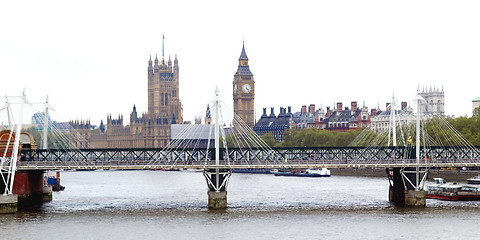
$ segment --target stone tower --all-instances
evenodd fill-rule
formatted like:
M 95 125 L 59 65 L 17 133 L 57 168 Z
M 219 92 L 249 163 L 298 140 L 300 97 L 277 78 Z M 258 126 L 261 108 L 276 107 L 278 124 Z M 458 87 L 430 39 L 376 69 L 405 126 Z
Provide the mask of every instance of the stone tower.
M 249 127 L 253 128 L 254 124 L 254 108 L 255 88 L 254 84 L 255 84 L 253 75 L 249 69 L 248 58 L 246 54 L 244 45 L 243 43 L 242 51 L 239 59 L 239 63 L 237 71 L 234 76 L 233 87 L 234 113 L 238 115 Z
M 421 97 L 422 96 L 425 100 L 426 101 L 421 103 L 420 108 L 421 113 L 436 115 L 444 115 L 445 113 L 445 97 L 443 87 L 440 89 L 436 87 L 431 87 L 427 90 L 425 87 L 421 93 L 419 88 L 418 90 L 417 90 Z
M 143 122 L 144 122 L 142 131 L 145 138 L 145 147 L 163 147 L 167 145 L 170 140 L 170 128 L 171 124 L 183 124 L 182 107 L 179 96 L 179 69 L 177 57 L 176 55 L 172 66 L 171 58 L 166 62 L 163 55 L 160 63 L 156 55 L 153 65 L 151 58 L 148 62 L 148 112 L 144 117 Z
M 156 55 L 153 61 L 151 55 L 148 61 L 147 76 L 148 93 L 148 111 L 139 114 L 135 104 L 130 115 L 130 121 L 129 125 L 125 126 L 122 114 L 117 119 L 108 114 L 105 128 L 103 125 L 104 132 L 96 134 L 92 134 L 82 133 L 85 138 L 89 137 L 89 141 L 94 147 L 101 148 L 163 148 L 169 144 L 171 137 L 171 124 L 183 124 L 183 115 L 182 105 L 180 101 L 179 86 L 179 67 L 176 54 L 173 63 L 170 57 L 166 61 L 164 51 L 164 36 L 162 42 L 162 56 L 160 61 Z M 71 125 L 76 129 L 85 129 L 89 128 L 90 122 L 82 123 L 72 122 Z M 83 147 L 87 146 L 76 139 L 72 139 L 73 144 Z

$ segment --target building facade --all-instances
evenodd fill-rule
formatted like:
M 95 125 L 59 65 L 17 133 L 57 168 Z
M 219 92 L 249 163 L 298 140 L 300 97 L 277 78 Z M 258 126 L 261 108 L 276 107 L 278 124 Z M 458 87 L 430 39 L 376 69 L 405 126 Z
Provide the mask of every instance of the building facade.
M 358 108 L 356 100 L 351 103 L 351 108 L 346 107 L 343 110 L 343 105 L 341 102 L 337 103 L 337 109 L 334 111 L 327 111 L 327 115 L 324 121 L 324 129 L 332 131 L 340 131 L 342 132 L 351 130 L 355 130 L 361 128 L 366 128 L 370 127 L 371 120 L 368 111 L 367 107 Z
M 234 76 L 233 83 L 233 90 L 234 112 L 237 115 L 251 128 L 253 128 L 255 119 L 254 112 L 255 87 L 255 83 L 253 75 L 250 70 L 248 60 L 248 58 L 246 54 L 244 45 L 243 45 L 241 54 L 239 59 L 239 63 L 237 71 Z
M 387 107 L 385 111 L 379 110 L 372 112 L 370 129 L 377 133 L 382 133 L 388 131 L 392 126 L 392 108 Z M 407 126 L 411 124 L 416 122 L 416 116 L 413 111 L 413 109 L 409 107 L 407 102 L 401 102 L 401 110 L 395 110 L 395 117 L 396 125 L 401 126 Z
M 424 114 L 441 115 L 445 115 L 445 97 L 443 88 L 443 86 L 441 90 L 436 87 L 429 87 L 428 89 L 424 88 L 420 93 L 420 89 L 417 90 L 420 96 L 424 98 L 425 102 L 420 103 L 420 112 Z
M 480 107 L 480 97 L 473 99 L 472 102 L 472 116 L 477 117 L 479 117 Z
M 277 117 L 274 113 L 274 109 L 272 106 L 271 110 L 271 114 L 269 115 L 266 114 L 266 108 L 263 108 L 263 113 L 259 121 L 255 125 L 253 129 L 259 136 L 261 136 L 268 133 L 272 133 L 273 137 L 277 143 L 284 140 L 284 131 L 289 128 L 290 123 L 292 116 L 291 109 L 292 108 L 288 107 L 288 113 L 286 108 L 280 107 L 280 112 Z
M 148 61 L 147 73 L 148 95 L 148 111 L 140 116 L 137 112 L 136 106 L 134 104 L 130 117 L 129 125 L 124 126 L 124 119 L 121 114 L 116 119 L 109 115 L 107 117 L 106 126 L 103 126 L 103 130 L 89 134 L 83 132 L 84 127 L 80 124 L 73 122 L 72 126 L 77 132 L 81 132 L 81 136 L 88 140 L 88 146 L 98 148 L 163 148 L 170 142 L 171 136 L 171 124 L 183 124 L 183 110 L 179 95 L 179 66 L 176 54 L 172 65 L 170 57 L 167 62 L 163 56 L 160 62 L 156 56 L 154 61 L 150 58 Z M 85 148 L 86 145 L 74 138 L 72 142 L 79 148 Z

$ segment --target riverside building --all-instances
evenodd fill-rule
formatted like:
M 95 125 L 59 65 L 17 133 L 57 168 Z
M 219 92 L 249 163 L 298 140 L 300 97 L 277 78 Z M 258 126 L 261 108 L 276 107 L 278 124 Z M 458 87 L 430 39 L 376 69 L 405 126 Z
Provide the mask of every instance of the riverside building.
M 104 130 L 94 133 L 89 133 L 89 129 L 81 124 L 72 124 L 72 126 L 77 132 L 76 136 L 71 136 L 72 142 L 76 147 L 83 148 L 87 146 L 98 148 L 161 148 L 166 146 L 170 142 L 171 136 L 171 124 L 183 124 L 183 111 L 180 99 L 179 82 L 179 66 L 176 54 L 173 63 L 170 57 L 166 62 L 162 48 L 162 58 L 160 61 L 156 55 L 153 62 L 151 56 L 148 62 L 147 72 L 148 96 L 148 111 L 140 115 L 134 105 L 129 119 L 130 121 L 129 125 L 124 126 L 124 118 L 121 114 L 117 117 L 107 116 L 106 127 L 102 122 L 101 126 Z M 82 143 L 82 139 L 86 140 L 87 144 Z

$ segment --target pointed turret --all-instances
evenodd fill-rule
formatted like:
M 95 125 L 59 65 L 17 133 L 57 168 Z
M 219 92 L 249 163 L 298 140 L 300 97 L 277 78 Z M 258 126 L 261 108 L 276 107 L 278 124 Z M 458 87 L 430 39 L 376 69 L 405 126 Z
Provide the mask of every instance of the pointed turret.
M 148 74 L 151 75 L 153 74 L 153 69 L 151 55 L 150 56 L 148 63 Z
M 245 50 L 244 41 L 243 43 L 242 50 L 239 60 L 244 60 L 248 61 L 248 58 Z
M 206 118 L 211 118 L 211 113 L 210 108 L 208 103 L 207 105 L 206 114 Z
M 159 69 L 159 61 L 157 55 L 158 54 L 156 54 L 154 62 L 154 72 L 157 73 L 158 73 Z
M 236 75 L 237 74 L 242 75 L 252 75 L 252 74 L 249 68 L 248 59 L 245 49 L 244 43 L 243 42 L 242 51 L 239 60 L 239 64 Z
M 205 123 L 206 125 L 211 124 L 211 119 L 212 121 L 211 115 L 211 111 L 208 103 L 207 106 L 205 118 Z
M 175 54 L 175 58 L 173 64 L 174 62 L 173 67 L 173 71 L 175 75 L 175 78 L 178 80 L 179 67 L 178 64 L 177 54 Z

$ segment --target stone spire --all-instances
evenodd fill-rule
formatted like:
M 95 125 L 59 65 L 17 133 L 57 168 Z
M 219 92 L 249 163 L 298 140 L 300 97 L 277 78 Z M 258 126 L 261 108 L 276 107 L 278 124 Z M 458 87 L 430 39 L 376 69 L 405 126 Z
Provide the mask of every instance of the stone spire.
M 242 43 L 243 47 L 242 45 L 242 50 L 239 60 L 247 60 L 248 62 L 248 58 L 245 50 L 244 42 Z
M 241 54 L 239 60 L 239 64 L 236 75 L 252 75 L 252 74 L 249 68 L 248 59 L 245 49 L 244 42 L 243 44 Z

